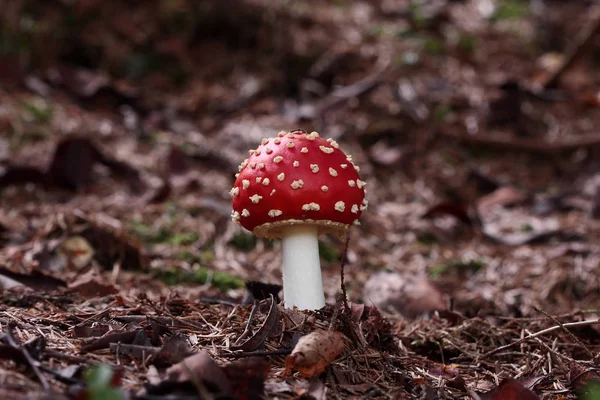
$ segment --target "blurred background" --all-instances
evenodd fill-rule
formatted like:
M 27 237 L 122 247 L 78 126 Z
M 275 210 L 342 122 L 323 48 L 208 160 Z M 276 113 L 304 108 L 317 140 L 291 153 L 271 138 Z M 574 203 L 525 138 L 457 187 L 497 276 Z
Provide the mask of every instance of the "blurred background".
M 111 290 L 161 295 L 188 282 L 181 295 L 241 298 L 246 279 L 280 283 L 279 243 L 258 239 L 231 223 L 229 191 L 238 165 L 262 138 L 299 127 L 338 140 L 345 151 L 353 155 L 367 186 L 370 206 L 351 236 L 346 277 L 350 299 L 374 304 L 408 318 L 450 305 L 468 316 L 491 314 L 522 316 L 538 304 L 559 312 L 598 306 L 598 219 L 600 215 L 600 178 L 597 159 L 600 94 L 599 13 L 594 1 L 518 0 L 275 1 L 109 0 L 2 0 L 0 8 L 0 264 L 24 274 L 37 269 L 71 282 L 91 267 Z M 339 287 L 339 264 L 343 246 L 334 238 L 322 237 L 321 247 L 328 298 L 331 303 Z

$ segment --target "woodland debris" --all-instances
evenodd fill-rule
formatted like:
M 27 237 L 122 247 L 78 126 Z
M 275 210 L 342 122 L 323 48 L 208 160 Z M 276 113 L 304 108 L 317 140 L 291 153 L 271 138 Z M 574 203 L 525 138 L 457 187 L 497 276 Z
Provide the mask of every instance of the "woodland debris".
M 289 376 L 295 370 L 299 372 L 302 377 L 310 378 L 323 372 L 337 357 L 344 350 L 344 342 L 343 335 L 339 332 L 318 330 L 301 337 L 289 356 L 286 357 L 286 362 L 284 376 Z

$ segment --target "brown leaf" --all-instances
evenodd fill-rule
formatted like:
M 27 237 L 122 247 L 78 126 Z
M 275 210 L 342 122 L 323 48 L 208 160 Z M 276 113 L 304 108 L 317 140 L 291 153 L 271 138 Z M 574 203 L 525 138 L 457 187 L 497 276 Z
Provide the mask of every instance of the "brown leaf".
M 270 364 L 264 359 L 257 357 L 251 357 L 249 358 L 240 360 L 227 365 L 223 367 L 223 371 L 231 383 L 234 395 L 240 400 L 259 400 L 264 398 L 264 383 L 270 370 Z
M 92 268 L 90 271 L 80 276 L 73 282 L 69 284 L 69 289 L 71 292 L 75 292 L 85 297 L 90 297 L 105 296 L 118 293 L 118 290 L 101 275 L 96 273 Z
M 445 297 L 435 285 L 427 279 L 414 276 L 382 271 L 375 274 L 368 280 L 363 289 L 363 301 L 367 304 L 371 304 L 383 310 L 394 313 L 398 313 L 407 318 L 415 318 L 429 312 L 446 309 L 447 305 Z
M 271 298 L 271 305 L 267 316 L 258 331 L 251 337 L 240 345 L 238 346 L 230 346 L 231 350 L 253 351 L 261 347 L 268 336 L 279 325 L 280 317 L 281 319 L 279 309 L 272 295 Z
M 111 343 L 120 343 L 131 344 L 135 339 L 138 333 L 142 332 L 145 334 L 144 330 L 140 328 L 135 330 L 120 332 L 116 332 L 110 333 L 98 339 L 88 343 L 81 346 L 81 351 L 82 353 L 94 351 L 109 348 Z
M 344 349 L 344 344 L 343 335 L 339 332 L 318 330 L 301 337 L 290 355 L 286 357 L 286 362 L 284 376 L 289 376 L 294 369 L 299 372 L 302 377 L 309 378 L 319 374 L 325 370 L 330 364 Z
M 469 214 L 467 208 L 463 205 L 455 203 L 447 202 L 443 202 L 435 205 L 427 210 L 425 214 L 422 215 L 422 218 L 432 218 L 449 215 L 454 217 L 458 220 L 469 226 L 473 226 L 473 221 Z
M 100 159 L 100 153 L 96 146 L 87 138 L 69 137 L 60 141 L 55 148 L 53 158 L 47 171 L 48 177 L 54 185 L 67 189 L 75 190 L 88 185 L 92 182 L 92 174 L 94 166 Z
M 480 396 L 481 400 L 538 400 L 541 398 L 529 390 L 519 381 L 511 378 L 503 380 L 496 389 Z
M 197 379 L 215 383 L 224 393 L 231 394 L 231 385 L 223 371 L 215 361 L 210 356 L 207 351 L 201 351 L 186 358 L 179 363 L 172 366 L 167 369 L 166 373 L 170 381 L 180 382 L 193 381 Z
M 192 353 L 187 336 L 179 333 L 176 333 L 169 337 L 161 348 L 152 359 L 150 363 L 159 367 L 170 366 L 183 360 Z
M 280 303 L 279 293 L 283 287 L 281 285 L 275 284 L 264 283 L 259 281 L 246 281 L 245 284 L 246 292 L 244 296 L 243 304 L 251 304 L 255 300 L 262 300 L 267 299 L 272 295 L 276 303 Z
M 39 168 L 26 166 L 8 166 L 0 176 L 0 189 L 10 186 L 19 185 L 24 185 L 28 183 L 41 184 L 46 184 L 46 174 L 41 170 Z
M 5 279 L 3 283 L 14 284 L 15 281 L 33 289 L 40 290 L 55 290 L 60 287 L 64 287 L 68 285 L 63 280 L 46 275 L 36 270 L 33 271 L 29 274 L 16 273 L 4 268 L 0 267 L 0 275 L 10 279 L 11 281 Z
M 495 206 L 508 206 L 518 204 L 526 201 L 528 197 L 526 193 L 512 186 L 503 186 L 491 193 L 480 198 L 477 204 L 477 208 L 480 213 L 483 213 Z

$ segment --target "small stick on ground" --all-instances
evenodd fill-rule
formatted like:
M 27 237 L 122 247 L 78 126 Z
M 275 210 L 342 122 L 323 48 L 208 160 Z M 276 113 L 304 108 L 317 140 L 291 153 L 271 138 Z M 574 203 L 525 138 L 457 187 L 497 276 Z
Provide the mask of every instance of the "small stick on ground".
M 344 275 L 345 265 L 347 261 L 347 254 L 349 246 L 350 237 L 348 233 L 346 233 L 345 238 L 344 249 L 341 262 L 340 271 L 341 283 L 342 299 L 344 307 L 344 313 L 350 314 L 351 311 L 349 307 L 348 302 L 347 293 L 344 279 Z
M 566 323 L 548 328 L 529 335 L 509 344 L 501 346 L 482 355 L 483 359 L 493 355 L 529 340 L 552 332 L 557 330 L 562 329 L 593 325 L 600 324 L 600 319 L 593 319 L 595 320 L 590 320 Z
M 534 307 L 536 311 L 540 312 L 560 326 L 565 333 L 580 347 L 585 351 L 592 361 L 596 362 L 597 358 L 572 332 L 565 328 L 563 323 L 540 308 Z
M 578 39 L 566 52 L 565 58 L 559 67 L 542 83 L 541 87 L 545 89 L 555 86 L 563 74 L 578 60 L 584 55 L 587 49 L 591 48 L 595 38 L 600 32 L 600 8 L 597 8 L 594 12 L 588 27 Z
M 37 362 L 33 358 L 27 349 L 18 341 L 14 335 L 15 323 L 9 323 L 7 331 L 7 338 L 9 345 L 20 351 L 23 355 L 27 361 L 29 365 L 34 372 L 41 384 L 45 391 L 50 391 L 50 386 L 44 375 L 43 375 L 38 367 Z

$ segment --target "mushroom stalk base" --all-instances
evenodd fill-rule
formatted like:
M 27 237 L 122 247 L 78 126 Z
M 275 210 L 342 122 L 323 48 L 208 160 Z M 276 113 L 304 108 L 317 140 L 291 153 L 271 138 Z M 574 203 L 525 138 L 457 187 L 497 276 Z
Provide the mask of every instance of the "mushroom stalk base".
M 324 307 L 325 303 L 322 280 L 318 244 L 318 226 L 295 225 L 285 228 L 282 233 L 283 263 L 283 279 L 284 303 L 286 308 L 293 308 L 315 310 Z

